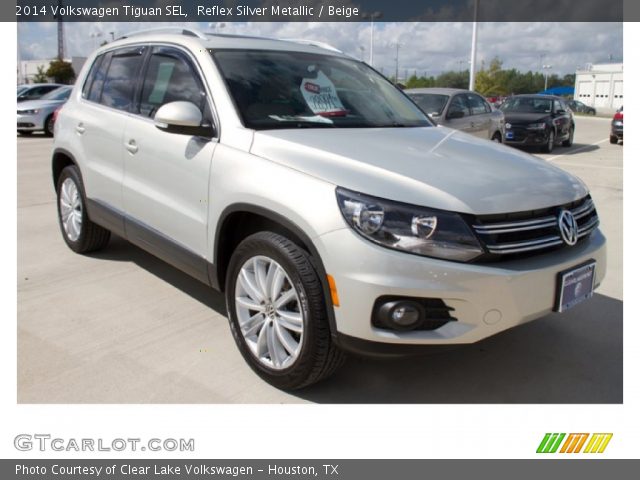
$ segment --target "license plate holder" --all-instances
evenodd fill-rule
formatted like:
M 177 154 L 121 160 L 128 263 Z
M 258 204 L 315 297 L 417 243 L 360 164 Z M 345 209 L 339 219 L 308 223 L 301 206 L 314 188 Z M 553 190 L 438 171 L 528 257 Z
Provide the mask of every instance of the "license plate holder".
M 589 260 L 589 261 L 567 270 L 558 273 L 556 303 L 553 311 L 561 313 L 592 297 L 594 289 L 596 260 Z

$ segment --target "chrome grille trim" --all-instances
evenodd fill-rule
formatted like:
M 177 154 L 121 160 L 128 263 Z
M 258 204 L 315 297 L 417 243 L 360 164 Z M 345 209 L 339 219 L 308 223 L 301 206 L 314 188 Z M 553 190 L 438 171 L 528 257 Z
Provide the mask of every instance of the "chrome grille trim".
M 558 217 L 547 213 L 538 219 L 530 219 L 519 221 L 506 221 L 484 224 L 472 224 L 473 229 L 483 241 L 488 252 L 492 254 L 503 255 L 535 251 L 559 246 L 565 244 L 557 231 Z M 594 203 L 590 197 L 586 197 L 580 205 L 570 210 L 576 220 L 586 222 L 578 227 L 578 238 L 580 239 L 587 236 L 598 227 L 599 223 Z M 519 240 L 512 238 L 520 232 L 524 232 L 522 236 L 530 238 Z M 502 242 L 498 236 L 502 234 L 509 234 Z M 536 238 L 536 230 L 541 230 Z M 584 218 L 589 216 L 593 218 Z

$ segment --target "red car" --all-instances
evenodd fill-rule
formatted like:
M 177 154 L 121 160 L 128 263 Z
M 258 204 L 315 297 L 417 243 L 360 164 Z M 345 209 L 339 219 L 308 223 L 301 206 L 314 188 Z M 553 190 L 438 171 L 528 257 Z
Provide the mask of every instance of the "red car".
M 618 142 L 623 140 L 623 107 L 620 108 L 615 114 L 612 120 L 611 126 L 610 139 L 610 144 L 617 144 Z

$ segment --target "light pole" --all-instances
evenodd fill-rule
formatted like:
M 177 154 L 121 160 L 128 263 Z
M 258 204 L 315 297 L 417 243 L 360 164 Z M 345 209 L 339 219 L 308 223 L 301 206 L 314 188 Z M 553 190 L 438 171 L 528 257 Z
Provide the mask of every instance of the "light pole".
M 362 16 L 365 19 L 370 19 L 370 46 L 369 65 L 373 68 L 373 61 L 374 55 L 373 57 L 374 37 L 374 20 L 382 17 L 382 13 L 379 11 L 375 11 L 370 13 L 363 13 Z
M 477 24 L 478 14 L 479 0 L 474 0 L 474 17 L 472 34 L 471 55 L 470 69 L 469 86 L 469 90 L 473 91 L 475 86 L 476 55 L 477 49 Z
M 548 87 L 548 78 L 549 70 L 554 67 L 551 65 L 543 65 L 542 68 L 544 70 L 545 74 L 545 78 L 544 91 L 546 91 Z
M 102 36 L 102 33 L 100 32 L 94 32 L 90 34 L 90 36 L 92 39 L 92 45 L 94 51 L 96 47 L 96 40 L 97 38 Z
M 400 41 L 395 43 L 396 48 L 395 71 L 395 83 L 398 83 L 399 69 L 399 49 L 401 45 Z

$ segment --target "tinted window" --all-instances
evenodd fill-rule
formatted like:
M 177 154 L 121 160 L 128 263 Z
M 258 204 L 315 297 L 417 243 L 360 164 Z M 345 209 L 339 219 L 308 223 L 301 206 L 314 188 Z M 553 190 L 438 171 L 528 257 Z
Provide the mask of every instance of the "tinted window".
M 453 112 L 462 112 L 464 117 L 465 116 L 469 115 L 469 112 L 467 104 L 463 95 L 456 95 L 452 100 L 448 112 L 449 116 Z
M 106 71 L 108 67 L 111 55 L 110 53 L 109 53 L 102 56 L 103 58 L 100 65 L 98 66 L 94 75 L 86 98 L 91 101 L 95 102 L 99 102 L 102 91 L 102 89 L 106 75 Z
M 413 99 L 423 112 L 433 115 L 441 115 L 444 108 L 449 98 L 449 95 L 438 94 L 416 93 L 407 93 Z
M 501 107 L 501 110 L 508 112 L 531 113 L 551 113 L 552 109 L 552 101 L 549 99 L 532 96 L 530 97 L 513 97 L 505 101 Z
M 133 94 L 135 89 L 136 81 L 142 58 L 142 48 L 135 48 L 118 51 L 113 54 L 107 72 L 102 91 L 100 103 L 107 106 L 121 110 L 129 110 L 133 102 Z
M 140 99 L 140 113 L 151 118 L 162 105 L 175 101 L 188 101 L 195 104 L 202 111 L 204 110 L 205 98 L 204 90 L 195 71 L 181 53 L 172 49 L 162 48 L 156 48 L 150 58 L 145 76 L 143 87 Z
M 82 95 L 83 98 L 87 98 L 92 84 L 98 70 L 103 59 L 106 55 L 101 55 L 96 58 L 86 78 L 85 82 L 83 86 Z
M 467 98 L 470 109 L 472 115 L 475 115 L 487 113 L 487 109 L 486 109 L 484 100 L 477 95 L 471 94 L 467 94 Z

